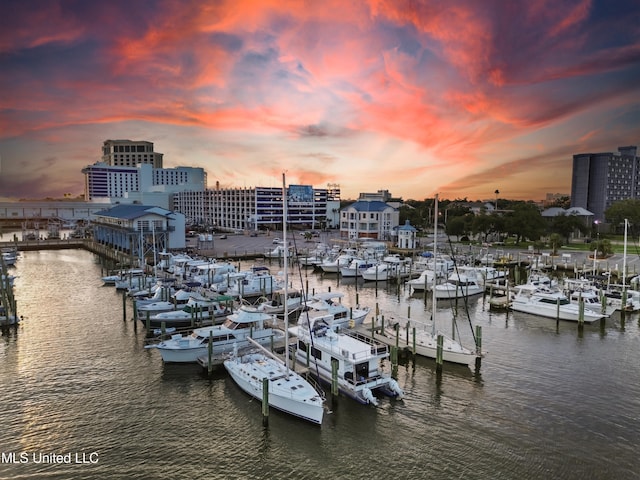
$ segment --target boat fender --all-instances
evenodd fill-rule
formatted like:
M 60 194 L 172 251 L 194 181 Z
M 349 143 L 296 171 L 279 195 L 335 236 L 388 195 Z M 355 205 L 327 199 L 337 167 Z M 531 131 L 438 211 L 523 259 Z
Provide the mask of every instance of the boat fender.
M 391 378 L 389 382 L 389 387 L 392 391 L 396 393 L 398 399 L 402 399 L 404 395 L 403 391 L 395 379 Z
M 379 405 L 378 404 L 378 399 L 375 397 L 370 389 L 366 387 L 364 387 L 362 391 L 363 396 L 367 401 L 375 406 Z

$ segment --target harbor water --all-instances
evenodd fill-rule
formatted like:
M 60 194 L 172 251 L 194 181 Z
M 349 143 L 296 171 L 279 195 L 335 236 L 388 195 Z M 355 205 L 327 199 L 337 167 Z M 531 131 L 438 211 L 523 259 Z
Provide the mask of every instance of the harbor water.
M 483 297 L 456 306 L 459 334 L 469 344 L 471 323 L 482 327 L 482 345 L 487 352 L 479 372 L 446 363 L 440 377 L 432 360 L 421 358 L 404 360 L 398 368 L 398 381 L 406 394 L 403 400 L 383 398 L 378 407 L 364 406 L 342 396 L 318 427 L 272 410 L 267 427 L 263 425 L 260 403 L 244 394 L 221 368 L 210 377 L 196 365 L 164 365 L 157 351 L 145 349 L 145 331 L 141 323 L 134 329 L 130 301 L 123 318 L 123 296 L 112 287 L 102 286 L 100 266 L 95 256 L 82 250 L 24 252 L 13 269 L 18 312 L 24 319 L 19 327 L 3 330 L 0 345 L 1 479 L 387 479 L 640 479 L 640 320 L 637 313 L 621 318 L 619 314 L 578 330 L 577 324 L 523 314 L 490 311 Z M 304 271 L 300 280 L 316 291 L 344 291 L 344 304 L 378 306 L 385 315 L 429 319 L 431 307 L 422 297 L 394 284 L 362 284 Z M 454 308 L 447 302 L 438 303 L 437 320 L 450 328 Z

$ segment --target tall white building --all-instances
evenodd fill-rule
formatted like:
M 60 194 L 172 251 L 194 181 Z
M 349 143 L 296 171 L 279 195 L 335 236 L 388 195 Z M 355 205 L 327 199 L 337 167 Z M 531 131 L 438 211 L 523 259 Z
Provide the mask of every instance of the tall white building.
M 185 190 L 198 191 L 204 191 L 206 187 L 206 173 L 203 168 L 179 167 L 169 169 L 155 168 L 150 164 L 140 164 L 131 167 L 117 166 L 110 166 L 102 162 L 85 167 L 82 171 L 85 176 L 85 200 L 115 203 L 122 199 L 129 204 L 137 196 L 148 194 L 164 195 L 166 199 L 162 202 L 166 209 L 171 202 L 169 197 L 173 193 Z
M 139 164 L 150 164 L 154 168 L 160 169 L 163 168 L 163 153 L 154 152 L 154 143 L 146 141 L 116 140 L 107 140 L 103 142 L 102 153 L 102 162 L 107 165 L 112 166 L 134 167 Z

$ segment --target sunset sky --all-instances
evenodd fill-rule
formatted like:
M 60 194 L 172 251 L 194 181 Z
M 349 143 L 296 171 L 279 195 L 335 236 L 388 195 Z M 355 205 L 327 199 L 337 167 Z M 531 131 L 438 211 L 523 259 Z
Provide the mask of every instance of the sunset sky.
M 99 161 L 104 139 L 148 140 L 164 155 L 165 167 L 185 166 L 204 167 L 210 187 L 278 186 L 285 171 L 288 183 L 324 188 L 329 183 L 339 183 L 344 199 L 384 189 L 401 198 L 421 200 L 439 193 L 442 198 L 492 199 L 497 188 L 501 198 L 539 200 L 547 193 L 570 193 L 572 157 L 575 153 L 611 151 L 640 143 L 640 10 L 637 0 L 464 0 L 274 1 L 136 0 L 2 0 L 0 6 L 0 198 L 41 198 L 83 194 L 83 167 Z

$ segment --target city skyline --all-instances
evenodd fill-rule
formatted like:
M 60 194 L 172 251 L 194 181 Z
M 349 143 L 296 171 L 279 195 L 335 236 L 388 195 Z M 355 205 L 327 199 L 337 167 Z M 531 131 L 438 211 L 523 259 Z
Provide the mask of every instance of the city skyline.
M 460 1 L 452 5 L 437 1 L 291 2 L 287 1 L 169 1 L 155 0 L 96 2 L 61 0 L 1 2 L 0 79 L 0 199 L 60 197 L 84 193 L 83 167 L 100 161 L 102 143 L 108 139 L 150 140 L 163 155 L 165 169 L 180 166 L 203 167 L 211 189 L 218 181 L 222 187 L 278 186 L 284 170 L 289 184 L 324 186 L 339 183 L 343 198 L 357 198 L 359 193 L 387 190 L 397 198 L 421 200 L 439 193 L 442 198 L 492 199 L 497 189 L 501 198 L 542 200 L 547 193 L 570 193 L 573 154 L 611 151 L 640 142 L 640 30 L 636 21 L 640 8 L 634 1 Z

